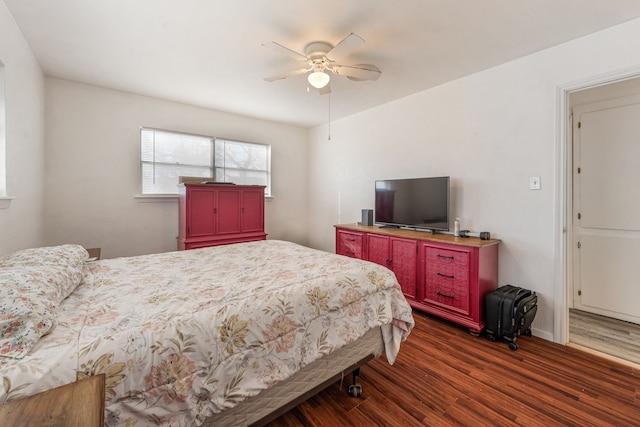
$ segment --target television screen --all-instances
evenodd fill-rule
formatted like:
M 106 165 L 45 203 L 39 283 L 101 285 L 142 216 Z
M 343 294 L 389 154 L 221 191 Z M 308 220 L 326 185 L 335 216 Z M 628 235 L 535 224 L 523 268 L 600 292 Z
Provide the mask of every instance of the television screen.
M 434 231 L 449 231 L 449 198 L 450 190 L 449 177 L 430 177 L 426 178 L 383 180 L 375 181 L 375 223 L 385 226 L 402 227 L 426 229 Z

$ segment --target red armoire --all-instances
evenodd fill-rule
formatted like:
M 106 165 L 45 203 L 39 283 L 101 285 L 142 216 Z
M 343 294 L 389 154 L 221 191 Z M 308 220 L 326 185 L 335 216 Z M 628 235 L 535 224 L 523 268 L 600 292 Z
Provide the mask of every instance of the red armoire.
M 264 230 L 264 186 L 254 186 L 219 184 L 198 184 L 186 183 L 179 185 L 179 224 L 178 249 L 183 250 L 234 243 L 262 240 L 267 239 Z

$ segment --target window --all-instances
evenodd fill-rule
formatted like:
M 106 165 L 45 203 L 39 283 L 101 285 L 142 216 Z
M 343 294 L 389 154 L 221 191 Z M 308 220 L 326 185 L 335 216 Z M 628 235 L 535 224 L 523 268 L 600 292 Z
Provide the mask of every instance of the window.
M 212 178 L 219 182 L 232 182 L 236 184 L 261 185 L 267 186 L 266 195 L 270 194 L 269 188 L 270 180 L 270 146 L 262 144 L 241 142 L 198 135 L 187 134 L 147 128 L 141 128 L 141 190 L 143 195 L 164 195 L 177 194 L 180 176 Z
M 6 189 L 6 160 L 5 137 L 5 96 L 4 73 L 4 66 L 2 62 L 0 62 L 0 197 L 5 197 L 7 194 Z
M 178 190 L 177 186 L 180 176 L 201 177 L 205 178 L 213 176 L 213 138 L 151 129 L 141 128 L 141 161 L 142 195 L 177 194 Z
M 216 138 L 215 141 L 215 179 L 219 182 L 232 182 L 237 184 L 258 185 L 263 185 L 267 186 L 265 193 L 270 195 L 270 147 L 264 144 L 248 143 Z

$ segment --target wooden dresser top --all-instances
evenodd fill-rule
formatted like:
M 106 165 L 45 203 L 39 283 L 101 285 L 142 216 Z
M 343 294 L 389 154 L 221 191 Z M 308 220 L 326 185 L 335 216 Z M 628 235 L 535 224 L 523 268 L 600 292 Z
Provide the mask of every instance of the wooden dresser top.
M 471 247 L 477 247 L 479 248 L 492 245 L 499 244 L 502 240 L 496 239 L 481 240 L 479 237 L 456 237 L 451 234 L 436 233 L 432 234 L 429 232 L 390 228 L 384 228 L 377 226 L 365 226 L 357 224 L 339 224 L 334 227 L 341 229 L 367 233 L 371 233 L 396 237 L 450 244 Z

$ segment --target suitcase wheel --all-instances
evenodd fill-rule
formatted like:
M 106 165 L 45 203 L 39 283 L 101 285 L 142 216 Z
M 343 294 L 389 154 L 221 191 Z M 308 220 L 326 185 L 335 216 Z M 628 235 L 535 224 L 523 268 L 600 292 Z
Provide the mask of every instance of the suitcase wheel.
M 491 342 L 495 342 L 496 340 L 496 339 L 495 335 L 491 334 L 487 334 L 487 337 L 486 335 L 487 340 Z
M 517 350 L 518 349 L 518 345 L 514 342 L 509 342 L 509 348 L 513 351 Z
M 349 386 L 348 394 L 352 397 L 361 397 L 362 393 L 362 389 L 360 385 L 358 384 L 353 384 Z
M 523 333 L 523 335 L 531 337 L 532 336 L 532 332 L 531 329 L 526 329 Z

